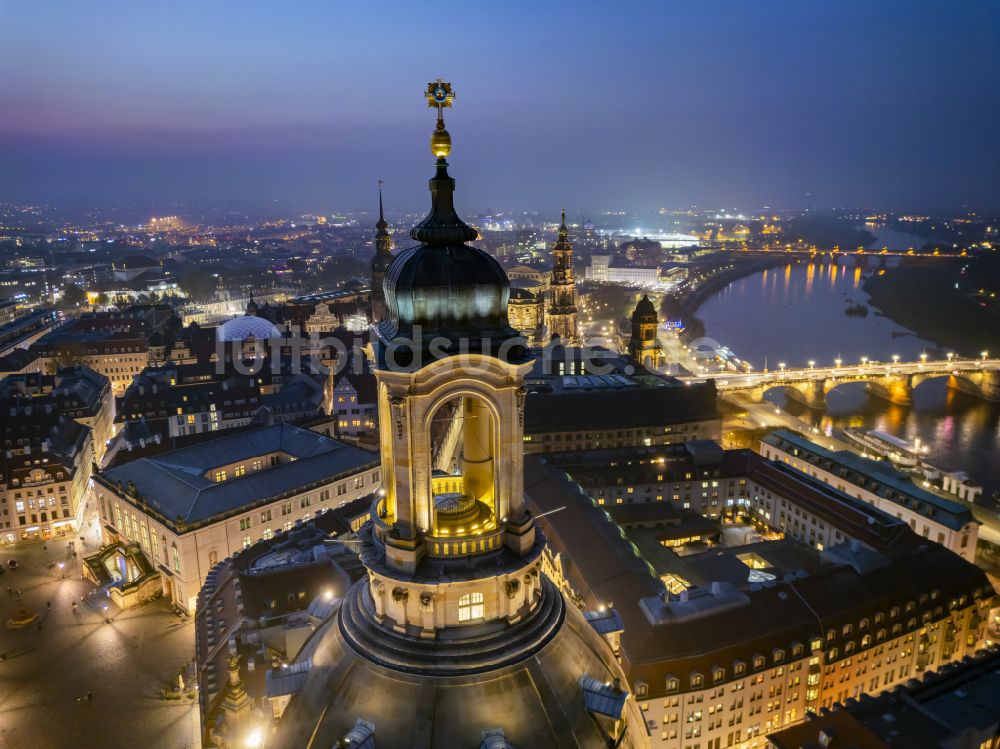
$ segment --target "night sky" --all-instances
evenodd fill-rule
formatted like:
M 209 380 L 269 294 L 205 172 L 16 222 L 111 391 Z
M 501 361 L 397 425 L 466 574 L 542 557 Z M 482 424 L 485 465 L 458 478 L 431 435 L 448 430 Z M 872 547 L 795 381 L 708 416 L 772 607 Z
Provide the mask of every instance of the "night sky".
M 0 199 L 36 201 L 96 200 L 293 201 L 324 212 L 370 207 L 377 177 L 385 178 L 387 206 L 403 211 L 425 206 L 433 115 L 421 98 L 427 80 L 452 80 L 458 96 L 446 119 L 453 138 L 452 173 L 459 181 L 459 206 L 469 214 L 487 209 L 651 210 L 661 206 L 729 208 L 850 206 L 913 210 L 1000 208 L 1000 3 L 984 0 L 858 0 L 574 2 L 345 2 L 338 0 L 270 2 L 59 2 L 0 0 Z

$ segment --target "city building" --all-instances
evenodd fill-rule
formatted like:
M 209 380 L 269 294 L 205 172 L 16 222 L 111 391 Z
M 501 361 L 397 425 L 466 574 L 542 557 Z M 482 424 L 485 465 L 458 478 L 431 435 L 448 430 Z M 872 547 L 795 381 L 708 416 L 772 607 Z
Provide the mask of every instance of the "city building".
M 349 363 L 336 377 L 333 392 L 331 414 L 335 419 L 338 438 L 369 445 L 373 448 L 378 445 L 377 424 L 377 387 L 374 375 L 370 371 L 367 360 L 362 357 L 363 365 L 359 372 Z
M 659 266 L 642 266 L 619 262 L 613 255 L 591 254 L 590 263 L 585 270 L 585 279 L 589 281 L 620 284 L 643 287 L 653 287 L 658 285 L 661 281 Z
M 528 341 L 528 345 L 544 345 L 545 329 L 545 308 L 544 299 L 532 290 L 517 287 L 512 284 L 508 305 L 508 314 L 510 325 Z
M 9 544 L 21 541 L 76 535 L 85 520 L 87 493 L 96 451 L 103 455 L 105 444 L 113 432 L 114 403 L 108 379 L 85 367 L 61 369 L 56 375 L 28 374 L 7 377 L 0 381 L 0 437 L 3 441 L 0 465 L 0 543 Z
M 785 463 L 878 508 L 910 525 L 914 532 L 942 545 L 970 561 L 974 561 L 979 524 L 968 506 L 939 496 L 915 485 L 908 475 L 896 470 L 886 461 L 875 461 L 846 450 L 829 450 L 797 433 L 779 429 L 763 439 L 760 448 L 761 455 Z
M 573 346 L 579 345 L 580 341 L 575 298 L 575 281 L 573 267 L 573 248 L 568 238 L 568 230 L 566 226 L 565 213 L 563 210 L 557 240 L 553 248 L 553 263 L 551 287 L 551 301 L 546 314 L 547 335 L 549 339 L 558 336 L 563 343 Z
M 42 358 L 39 352 L 25 349 L 14 349 L 8 354 L 0 358 L 0 377 L 11 375 L 34 373 L 40 373 L 44 371 Z
M 135 376 L 141 373 L 148 363 L 148 339 L 143 333 L 126 331 L 118 332 L 83 330 L 78 321 L 66 325 L 43 336 L 31 346 L 31 351 L 37 351 L 44 361 L 43 366 L 49 371 L 69 365 L 80 364 L 87 366 L 110 380 L 115 396 L 122 395 Z
M 542 296 L 546 296 L 549 292 L 552 278 L 550 271 L 524 265 L 518 265 L 505 270 L 511 286 L 518 286 L 529 289 Z M 528 282 L 523 287 L 520 282 Z
M 365 571 L 356 554 L 339 541 L 353 536 L 352 525 L 355 515 L 367 515 L 373 497 L 369 495 L 260 541 L 224 560 L 210 570 L 199 594 L 195 619 L 195 657 L 203 746 L 245 748 L 247 737 L 269 725 L 272 719 L 280 716 L 289 700 L 282 683 L 299 677 L 288 669 L 318 625 L 329 615 L 331 607 Z M 247 700 L 233 700 L 233 685 L 238 684 Z M 275 666 L 281 669 L 275 679 L 266 677 Z M 254 707 L 250 710 L 233 709 L 245 703 Z
M 596 630 L 605 620 L 588 621 L 540 571 L 545 540 L 523 503 L 521 435 L 525 378 L 532 365 L 523 346 L 500 346 L 517 338 L 506 317 L 508 280 L 493 256 L 466 244 L 478 235 L 453 212 L 453 184 L 445 161 L 451 141 L 439 109 L 438 126 L 431 141 L 438 171 L 431 181 L 432 211 L 411 233 L 420 244 L 400 252 L 385 278 L 388 318 L 381 323 L 375 352 L 385 490 L 357 535 L 367 576 L 349 589 L 287 670 L 299 674 L 292 680 L 273 670 L 268 677 L 292 695 L 268 746 L 378 746 L 382 749 L 438 747 L 648 746 L 642 717 L 626 688 L 612 651 Z M 461 415 L 462 457 L 460 474 L 434 472 L 433 419 L 441 411 Z M 388 348 L 409 339 L 415 326 L 446 343 L 416 350 L 410 366 L 389 367 Z M 428 86 L 429 101 L 450 102 L 450 88 L 441 82 Z M 476 350 L 455 357 L 465 343 Z
M 224 430 L 256 423 L 263 424 L 292 421 L 329 413 L 332 405 L 332 375 L 312 371 L 310 359 L 304 356 L 298 364 L 285 358 L 279 361 L 268 357 L 255 362 L 245 362 L 238 369 L 232 362 L 199 364 L 169 364 L 144 369 L 134 380 L 122 398 L 118 416 L 120 424 L 142 422 L 147 439 L 157 434 L 162 438 Z
M 379 219 L 376 225 L 375 252 L 371 264 L 371 306 L 370 321 L 376 324 L 385 318 L 386 314 L 385 300 L 383 281 L 386 272 L 392 261 L 391 246 L 391 238 L 388 231 L 388 225 L 384 218 L 381 180 L 379 186 Z
M 241 431 L 168 452 L 123 463 L 94 475 L 95 490 L 105 545 L 137 543 L 152 566 L 160 573 L 164 596 L 186 611 L 193 611 L 196 598 L 209 570 L 219 561 L 263 538 L 270 538 L 279 530 L 292 528 L 296 522 L 337 507 L 378 488 L 380 481 L 380 469 L 373 454 L 286 423 Z
M 645 717 L 653 746 L 681 749 L 692 747 L 766 747 L 766 735 L 803 720 L 810 713 L 865 693 L 876 694 L 976 652 L 987 643 L 987 624 L 996 595 L 985 573 L 954 553 L 915 534 L 907 524 L 784 465 L 765 460 L 760 464 L 775 475 L 766 490 L 750 479 L 733 502 L 752 509 L 754 495 L 778 499 L 799 523 L 810 527 L 821 520 L 840 534 L 809 544 L 809 532 L 792 532 L 772 510 L 748 513 L 753 522 L 724 524 L 718 542 L 709 534 L 696 534 L 679 546 L 672 528 L 678 510 L 665 500 L 639 506 L 665 509 L 658 520 L 654 511 L 601 506 L 549 457 L 533 456 L 526 461 L 525 486 L 529 504 L 551 540 L 545 570 L 583 608 L 613 607 L 621 619 L 620 660 Z
M 637 304 L 631 316 L 631 334 L 628 351 L 631 357 L 648 369 L 653 370 L 659 370 L 666 362 L 665 353 L 659 341 L 659 326 L 658 315 L 654 306 L 648 296 L 644 294 Z
M 17 307 L 9 305 L 6 309 L 5 321 L 0 324 L 0 356 L 5 357 L 27 348 L 33 343 L 52 329 L 59 321 L 59 314 L 51 309 L 34 309 L 23 311 Z
M 946 666 L 937 672 L 929 673 L 919 682 L 912 681 L 872 697 L 864 694 L 809 716 L 804 722 L 768 735 L 768 749 L 838 749 L 852 747 L 863 749 L 998 749 L 1000 741 L 1000 650 L 994 649 Z
M 525 410 L 524 447 L 526 453 L 584 450 L 612 447 L 645 447 L 699 440 L 715 440 L 720 439 L 722 420 L 717 408 L 715 384 L 710 381 L 687 385 L 668 378 L 585 374 L 583 361 L 578 363 L 577 373 L 570 374 L 568 368 L 559 377 L 532 377 Z M 611 360 L 602 359 L 602 365 Z

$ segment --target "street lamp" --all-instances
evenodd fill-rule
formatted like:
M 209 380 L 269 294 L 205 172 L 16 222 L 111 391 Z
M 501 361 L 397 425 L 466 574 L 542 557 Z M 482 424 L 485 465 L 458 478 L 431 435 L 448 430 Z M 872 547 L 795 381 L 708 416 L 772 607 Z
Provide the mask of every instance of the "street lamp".
M 779 368 L 782 372 L 785 370 L 786 364 L 785 362 L 779 362 Z
M 64 562 L 59 562 L 58 565 L 61 575 L 61 579 L 64 579 L 65 576 L 63 570 L 64 566 Z
M 893 354 L 892 357 L 893 363 L 895 364 L 899 362 L 900 356 L 897 354 Z
M 110 623 L 110 621 L 108 613 L 108 606 L 104 604 L 103 610 L 104 608 L 105 623 Z
M 950 363 L 953 360 L 954 354 L 953 352 L 948 352 L 947 355 L 947 359 Z
M 813 360 L 809 360 L 808 363 L 809 368 L 812 369 L 813 369 L 815 365 L 815 361 Z
M 842 363 L 842 359 L 839 357 L 835 359 L 835 363 L 836 367 L 840 367 Z
M 860 360 L 863 368 L 866 365 L 868 361 L 868 357 L 866 356 L 862 356 Z
M 927 354 L 928 353 L 924 352 L 920 354 L 921 363 L 925 363 L 927 360 Z
M 987 359 L 988 355 L 988 351 L 985 350 L 981 352 L 981 357 L 984 362 Z

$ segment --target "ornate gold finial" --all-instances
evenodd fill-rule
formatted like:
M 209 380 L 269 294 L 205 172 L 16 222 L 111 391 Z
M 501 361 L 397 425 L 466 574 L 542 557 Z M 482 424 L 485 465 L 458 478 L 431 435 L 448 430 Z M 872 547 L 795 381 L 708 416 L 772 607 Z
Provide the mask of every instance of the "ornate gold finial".
M 429 107 L 437 107 L 437 126 L 431 138 L 431 151 L 439 159 L 444 159 L 450 154 L 451 146 L 451 138 L 444 126 L 443 109 L 453 107 L 454 94 L 451 84 L 439 78 L 437 81 L 428 83 L 425 94 Z
M 429 107 L 437 107 L 440 118 L 442 108 L 448 108 L 452 107 L 454 99 L 454 94 L 451 83 L 445 82 L 440 78 L 435 82 L 428 83 L 425 95 L 427 99 Z

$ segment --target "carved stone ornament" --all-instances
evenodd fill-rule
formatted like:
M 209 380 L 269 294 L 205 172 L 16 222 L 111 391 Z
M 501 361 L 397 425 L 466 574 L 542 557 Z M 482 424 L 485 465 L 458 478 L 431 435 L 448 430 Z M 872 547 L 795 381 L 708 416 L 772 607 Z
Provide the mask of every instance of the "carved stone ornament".
M 515 579 L 512 579 L 505 582 L 505 592 L 508 598 L 511 599 L 515 597 L 519 591 L 520 585 L 519 581 Z

